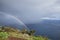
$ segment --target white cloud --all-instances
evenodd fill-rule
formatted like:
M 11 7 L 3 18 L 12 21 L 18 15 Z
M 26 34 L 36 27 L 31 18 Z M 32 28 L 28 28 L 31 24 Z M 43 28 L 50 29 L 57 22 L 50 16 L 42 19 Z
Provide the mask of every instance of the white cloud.
M 49 16 L 45 17 L 40 18 L 44 20 L 46 20 L 44 19 L 49 20 L 60 20 L 60 14 L 53 14 L 51 15 L 48 17 Z
M 47 20 L 60 20 L 59 18 L 55 18 L 45 17 L 40 19 Z

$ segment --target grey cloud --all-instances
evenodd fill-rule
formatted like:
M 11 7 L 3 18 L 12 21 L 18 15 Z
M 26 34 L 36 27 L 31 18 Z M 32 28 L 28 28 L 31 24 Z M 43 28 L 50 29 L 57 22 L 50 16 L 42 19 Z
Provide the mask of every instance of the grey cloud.
M 59 0 L 2 0 L 3 6 L 2 11 L 10 14 L 16 16 L 24 22 L 26 23 L 30 23 L 39 22 L 40 20 L 40 18 L 45 17 L 52 17 L 50 16 L 58 13 L 59 15 L 60 11 L 60 5 L 57 4 L 59 4 Z

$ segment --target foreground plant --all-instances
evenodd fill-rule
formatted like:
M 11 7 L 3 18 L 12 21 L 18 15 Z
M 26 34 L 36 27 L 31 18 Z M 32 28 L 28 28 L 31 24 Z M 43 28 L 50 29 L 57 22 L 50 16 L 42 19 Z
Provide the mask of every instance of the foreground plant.
M 0 40 L 4 40 L 8 38 L 9 34 L 6 32 L 0 32 Z

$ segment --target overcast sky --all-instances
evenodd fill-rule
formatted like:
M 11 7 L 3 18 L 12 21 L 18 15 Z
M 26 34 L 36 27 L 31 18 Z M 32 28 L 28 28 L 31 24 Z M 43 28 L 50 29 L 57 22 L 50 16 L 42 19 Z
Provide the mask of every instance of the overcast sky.
M 3 12 L 7 13 L 8 14 L 16 16 L 25 23 L 33 23 L 40 22 L 41 19 L 56 19 L 60 20 L 60 0 L 1 0 L 0 3 L 0 11 Z

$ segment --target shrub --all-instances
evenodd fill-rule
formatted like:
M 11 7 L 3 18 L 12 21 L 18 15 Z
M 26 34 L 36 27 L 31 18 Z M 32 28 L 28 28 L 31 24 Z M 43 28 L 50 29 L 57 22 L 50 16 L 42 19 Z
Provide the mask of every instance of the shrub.
M 0 39 L 4 39 L 8 38 L 9 34 L 6 32 L 0 32 Z

